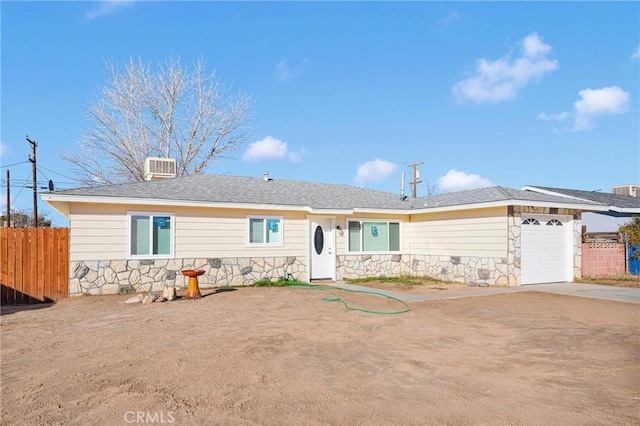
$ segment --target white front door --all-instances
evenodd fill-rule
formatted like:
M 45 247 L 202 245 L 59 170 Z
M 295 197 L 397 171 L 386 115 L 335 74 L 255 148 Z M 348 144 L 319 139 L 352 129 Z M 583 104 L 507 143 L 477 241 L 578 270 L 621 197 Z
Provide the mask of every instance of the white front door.
M 310 272 L 310 280 L 327 279 L 335 279 L 335 239 L 332 219 L 319 218 L 315 218 L 310 221 L 311 265 Z
M 571 225 L 566 217 L 558 216 L 522 215 L 521 224 L 521 285 L 530 284 L 568 281 L 569 259 L 570 254 L 568 251 L 570 247 L 568 241 L 570 237 Z

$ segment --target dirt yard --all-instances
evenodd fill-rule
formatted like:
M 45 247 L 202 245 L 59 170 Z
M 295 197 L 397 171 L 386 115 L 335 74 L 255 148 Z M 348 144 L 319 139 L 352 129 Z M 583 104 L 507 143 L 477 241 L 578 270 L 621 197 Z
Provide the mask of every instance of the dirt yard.
M 70 424 L 87 425 L 168 424 L 361 425 L 640 425 L 640 312 L 638 305 L 531 292 L 414 303 L 410 312 L 397 315 L 375 315 L 348 310 L 340 303 L 323 301 L 326 292 L 286 288 L 248 288 L 211 294 L 199 300 L 184 300 L 146 305 L 124 305 L 125 296 L 73 298 L 39 309 L 3 308 L 1 320 L 1 425 Z M 370 295 L 339 292 L 351 306 L 383 311 L 402 310 L 397 302 Z

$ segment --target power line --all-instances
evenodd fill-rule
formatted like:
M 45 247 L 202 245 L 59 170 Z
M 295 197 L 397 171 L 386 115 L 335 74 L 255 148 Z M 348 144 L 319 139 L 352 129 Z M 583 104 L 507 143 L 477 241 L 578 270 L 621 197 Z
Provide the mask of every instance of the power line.
M 14 198 L 12 202 L 12 204 L 16 202 L 16 201 L 19 197 L 22 191 L 26 186 L 22 186 L 18 193 Z M 31 176 L 31 172 L 29 176 L 30 178 Z
M 5 168 L 14 166 L 30 162 L 31 161 L 27 160 L 25 161 L 24 161 L 12 164 L 6 165 L 4 165 L 0 166 L 0 168 Z
M 28 179 L 11 179 L 11 186 L 16 188 L 22 186 L 30 189 L 33 187 L 32 180 Z M 55 181 L 55 187 L 62 190 L 62 187 L 71 188 L 75 187 L 76 183 L 74 182 L 65 182 Z M 41 190 L 45 187 L 48 188 L 48 181 L 42 180 L 37 181 L 37 185 Z M 6 186 L 7 182 L 5 178 L 1 178 L 0 181 L 0 186 Z
M 74 179 L 72 178 L 55 171 L 47 168 L 41 165 L 39 165 L 40 170 L 41 169 L 44 169 L 50 172 L 58 175 L 71 180 L 73 181 Z
M 43 172 L 41 171 L 43 170 L 39 170 L 40 173 L 45 176 L 45 177 L 48 181 L 50 178 Z M 41 166 L 38 168 L 42 169 L 43 167 Z

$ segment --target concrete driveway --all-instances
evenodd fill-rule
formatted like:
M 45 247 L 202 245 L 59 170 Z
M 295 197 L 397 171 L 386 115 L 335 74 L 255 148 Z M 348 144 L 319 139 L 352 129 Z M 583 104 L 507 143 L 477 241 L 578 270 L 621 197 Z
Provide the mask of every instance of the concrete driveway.
M 589 284 L 571 283 L 551 283 L 549 284 L 542 284 L 521 286 L 520 288 L 525 291 L 537 291 L 553 293 L 606 300 L 635 303 L 640 303 L 640 289 Z
M 444 293 L 424 294 L 410 294 L 350 284 L 343 282 L 336 282 L 333 286 L 350 290 L 369 291 L 384 294 L 406 302 L 418 302 L 422 301 L 484 296 L 499 294 L 532 291 L 553 293 L 574 296 L 631 303 L 640 303 L 640 289 L 576 283 L 557 283 L 526 285 L 517 287 L 481 287 L 459 291 L 449 291 Z

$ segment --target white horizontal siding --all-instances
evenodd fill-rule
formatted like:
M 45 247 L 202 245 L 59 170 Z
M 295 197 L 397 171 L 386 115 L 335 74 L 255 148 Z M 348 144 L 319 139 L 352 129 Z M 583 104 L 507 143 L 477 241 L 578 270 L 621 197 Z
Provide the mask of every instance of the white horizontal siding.
M 432 214 L 425 214 L 412 217 L 411 230 L 409 240 L 411 254 L 442 256 L 507 257 L 508 243 L 508 221 L 506 208 L 493 208 L 495 209 L 471 210 Z
M 228 209 L 214 209 L 177 207 L 151 210 L 175 214 L 175 257 L 182 258 L 215 257 L 257 257 L 290 256 L 307 257 L 309 236 L 308 222 L 305 213 L 264 211 L 265 216 L 283 216 L 284 245 L 280 246 L 248 246 L 247 241 L 247 212 Z M 401 254 L 410 254 L 494 257 L 507 257 L 507 208 L 495 208 L 419 215 L 415 216 L 401 215 L 357 214 L 358 219 L 387 220 L 401 221 Z M 72 204 L 70 208 L 70 261 L 126 259 L 128 235 L 127 212 L 134 211 L 149 212 L 149 206 L 123 206 Z M 349 216 L 338 216 L 335 223 L 343 229 L 336 232 L 337 255 L 347 254 L 348 235 L 346 223 Z M 262 213 L 252 211 L 252 217 Z
M 70 208 L 70 261 L 115 260 L 128 258 L 127 250 L 128 234 L 127 212 L 174 213 L 175 241 L 174 254 L 176 258 L 239 257 L 259 257 L 298 256 L 307 257 L 307 221 L 303 213 L 263 211 L 265 216 L 283 216 L 284 245 L 280 246 L 255 247 L 247 245 L 247 216 L 245 211 L 203 209 L 199 208 L 173 208 L 151 209 L 147 206 L 124 206 L 73 204 Z M 251 211 L 253 217 L 262 213 Z
M 300 213 L 267 211 L 263 212 L 252 211 L 250 216 L 278 216 L 283 218 L 283 246 L 252 246 L 247 244 L 247 212 L 230 210 L 218 211 L 211 211 L 211 215 L 198 211 L 183 211 L 182 209 L 176 212 L 176 257 L 183 258 L 212 257 L 242 257 L 307 256 L 307 221 L 304 215 Z
M 113 206 L 79 205 L 70 207 L 69 226 L 69 256 L 71 261 L 113 260 L 126 258 L 127 242 L 127 231 L 126 210 Z

